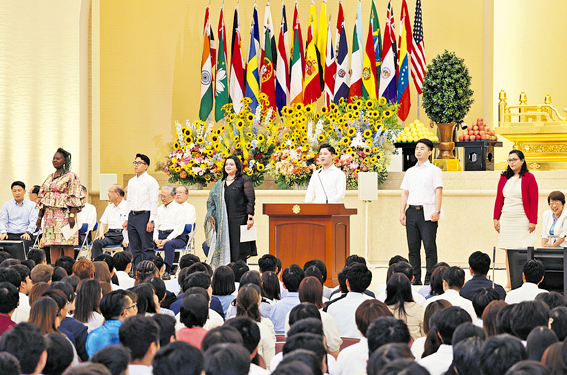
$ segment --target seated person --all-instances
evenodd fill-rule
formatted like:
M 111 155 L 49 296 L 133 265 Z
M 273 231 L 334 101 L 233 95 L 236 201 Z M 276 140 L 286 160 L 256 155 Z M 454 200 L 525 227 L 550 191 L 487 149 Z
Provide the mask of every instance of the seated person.
M 180 309 L 180 320 L 186 326 L 177 331 L 177 340 L 188 343 L 201 350 L 201 344 L 204 337 L 208 331 L 203 327 L 207 321 L 209 309 L 209 302 L 203 295 L 197 294 L 191 294 L 183 298 Z
M 91 253 L 91 257 L 95 258 L 101 254 L 104 247 L 112 245 L 121 245 L 126 249 L 128 245 L 128 237 L 127 230 L 124 230 L 122 226 L 127 219 L 129 211 L 127 202 L 124 198 L 124 191 L 120 185 L 115 184 L 111 186 L 107 193 L 110 203 L 106 208 L 100 220 L 100 225 L 99 234 L 93 242 Z M 108 232 L 105 232 L 108 225 Z
M 11 354 L 18 359 L 21 369 L 22 374 L 36 375 L 41 374 L 47 361 L 47 346 L 44 338 L 39 328 L 32 323 L 23 322 L 17 325 L 0 337 L 0 352 L 6 352 Z
M 476 291 L 482 288 L 492 288 L 492 282 L 487 277 L 490 267 L 490 257 L 486 254 L 477 250 L 469 256 L 469 269 L 470 273 L 473 277 L 463 287 L 460 292 L 461 296 L 471 301 L 472 301 Z M 505 299 L 506 293 L 502 286 L 494 283 L 494 290 L 497 292 L 501 299 Z
M 41 186 L 39 185 L 33 185 L 32 190 L 28 193 L 29 197 L 29 200 L 35 204 L 38 200 L 38 194 L 41 188 Z
M 24 198 L 26 192 L 24 183 L 20 181 L 16 181 L 11 184 L 12 195 L 14 199 L 7 202 L 3 205 L 0 211 L 0 240 L 23 240 L 26 255 L 29 249 L 32 244 L 32 235 L 37 230 L 36 225 L 38 214 L 34 203 Z
M 410 283 L 413 283 L 415 279 L 413 268 L 408 262 L 404 261 L 398 261 L 391 266 L 391 275 L 387 276 L 387 283 L 393 274 L 400 273 L 404 274 L 410 281 Z M 414 301 L 421 304 L 426 300 L 421 294 L 419 294 L 417 289 L 412 288 L 412 294 Z M 386 289 L 376 295 L 376 299 L 383 302 L 387 299 Z
M 542 262 L 537 260 L 528 260 L 524 265 L 522 274 L 523 284 L 522 286 L 507 293 L 505 300 L 506 303 L 511 304 L 518 303 L 524 301 L 529 301 L 534 300 L 537 295 L 541 293 L 546 293 L 549 291 L 539 288 L 538 285 L 544 280 L 545 269 Z
M 79 247 L 85 242 L 85 237 L 88 232 L 88 238 L 87 240 L 90 244 L 91 240 L 91 232 L 96 224 L 97 218 L 97 214 L 95 206 L 85 201 L 85 205 L 77 215 L 77 221 L 80 229 L 83 223 L 88 223 L 88 229 L 87 233 L 79 234 Z M 81 185 L 83 193 L 87 198 L 87 190 L 85 186 Z
M 564 247 L 564 242 L 567 235 L 567 225 L 565 225 L 565 220 L 567 217 L 567 211 L 564 210 L 565 200 L 564 194 L 560 191 L 554 191 L 549 194 L 547 200 L 551 210 L 544 211 L 543 216 L 542 241 L 542 247 Z
M 167 279 L 171 271 L 174 258 L 174 250 L 178 248 L 182 248 L 186 246 L 187 241 L 187 237 L 184 233 L 185 221 L 185 212 L 182 206 L 175 201 L 176 189 L 172 186 L 166 185 L 162 188 L 160 196 L 163 204 L 158 207 L 154 225 L 153 239 L 156 245 L 156 249 L 165 252 L 164 261 L 166 265 L 166 270 L 164 275 Z
M 131 361 L 128 367 L 129 374 L 152 374 L 152 362 L 155 355 L 159 348 L 159 326 L 154 320 L 145 316 L 138 315 L 127 318 L 120 327 L 119 332 L 120 341 L 123 346 L 130 349 L 131 357 Z
M 286 296 L 272 306 L 270 313 L 270 319 L 274 325 L 274 327 L 276 334 L 285 334 L 285 323 L 287 314 L 296 306 L 300 304 L 300 301 L 298 292 L 300 284 L 304 277 L 304 272 L 297 264 L 293 264 L 283 271 L 282 279 L 285 287 L 288 292 Z
M 187 202 L 188 196 L 188 190 L 186 186 L 182 185 L 176 188 L 175 201 L 183 207 L 185 211 L 185 224 L 193 224 L 197 221 L 195 207 Z
M 8 330 L 14 327 L 17 324 L 11 319 L 14 312 L 18 305 L 19 301 L 19 292 L 17 288 L 9 282 L 5 281 L 0 283 L 0 337 Z
M 126 289 L 130 288 L 134 286 L 135 280 L 128 275 L 132 269 L 132 254 L 128 251 L 122 251 L 114 254 L 113 258 L 116 271 L 116 275 L 118 279 L 118 284 L 121 288 Z

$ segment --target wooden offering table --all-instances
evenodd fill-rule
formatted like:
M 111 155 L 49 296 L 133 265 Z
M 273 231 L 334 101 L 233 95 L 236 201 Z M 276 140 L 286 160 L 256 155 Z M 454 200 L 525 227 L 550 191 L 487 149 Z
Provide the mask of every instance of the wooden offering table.
M 286 204 L 272 204 L 264 203 L 262 213 L 269 216 L 269 252 L 281 260 L 284 268 L 294 263 L 302 267 L 305 262 L 314 259 L 321 259 L 327 265 L 327 286 L 332 287 L 338 285 L 338 274 L 344 267 L 346 258 L 350 255 L 350 215 L 357 214 L 357 209 L 346 209 L 342 203 L 336 204 L 318 204 L 308 203 Z

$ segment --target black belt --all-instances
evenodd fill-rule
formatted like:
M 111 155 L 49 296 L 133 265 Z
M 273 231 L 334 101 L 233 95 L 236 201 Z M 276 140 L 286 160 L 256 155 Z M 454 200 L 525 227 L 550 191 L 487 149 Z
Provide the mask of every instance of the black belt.
M 122 229 L 109 229 L 108 232 L 111 232 L 118 233 L 122 232 Z
M 423 206 L 421 205 L 409 205 L 409 208 L 417 210 L 423 210 Z
M 143 211 L 129 211 L 134 215 L 138 215 L 143 214 L 151 212 L 147 210 Z
M 169 234 L 173 232 L 173 230 L 164 230 L 166 231 L 159 230 L 159 234 Z

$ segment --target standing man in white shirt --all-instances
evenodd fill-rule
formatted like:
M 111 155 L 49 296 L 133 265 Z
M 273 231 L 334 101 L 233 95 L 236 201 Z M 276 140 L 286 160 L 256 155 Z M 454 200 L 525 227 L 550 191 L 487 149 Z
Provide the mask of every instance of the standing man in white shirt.
M 138 263 L 155 255 L 153 239 L 154 223 L 157 211 L 159 189 L 159 185 L 155 178 L 146 173 L 151 161 L 149 157 L 143 154 L 136 154 L 136 158 L 133 164 L 136 175 L 129 180 L 127 200 L 129 211 L 128 220 L 125 222 L 123 227 L 128 230 L 129 248 L 133 256 L 133 263 L 132 268 L 135 269 Z
M 182 185 L 176 188 L 175 201 L 183 207 L 185 211 L 185 224 L 194 224 L 196 221 L 196 212 L 195 207 L 191 204 L 187 202 L 188 198 L 188 190 L 186 186 Z
M 88 242 L 91 242 L 90 232 L 94 227 L 97 221 L 97 213 L 95 205 L 90 204 L 85 201 L 85 204 L 83 208 L 77 215 L 77 220 L 80 228 L 84 223 L 88 223 L 88 229 L 87 233 L 79 234 L 79 245 L 83 244 L 85 237 L 88 233 Z M 84 185 L 80 185 L 85 196 L 88 197 L 88 193 L 87 189 Z
M 126 249 L 128 245 L 128 241 L 127 230 L 123 229 L 123 223 L 127 220 L 129 211 L 127 202 L 124 198 L 125 193 L 121 185 L 116 184 L 111 186 L 107 193 L 110 203 L 106 208 L 100 220 L 100 224 L 99 234 L 93 242 L 91 255 L 93 259 L 102 254 L 102 249 L 107 246 L 120 244 Z M 108 225 L 108 232 L 105 231 Z
M 305 198 L 305 203 L 340 203 L 345 196 L 346 188 L 346 177 L 344 173 L 334 165 L 334 158 L 336 154 L 335 149 L 328 144 L 321 144 L 319 151 L 319 161 L 322 166 L 322 168 L 312 174 Z
M 166 185 L 162 188 L 160 197 L 162 201 L 163 205 L 158 207 L 155 222 L 155 227 L 153 235 L 153 239 L 158 250 L 163 250 L 165 254 L 164 261 L 166 268 L 164 277 L 166 280 L 171 272 L 174 257 L 174 253 L 175 249 L 186 247 L 187 237 L 184 233 L 185 219 L 186 221 L 185 209 L 175 201 L 176 193 L 176 188 L 170 185 Z
M 32 242 L 32 235 L 36 230 L 36 224 L 38 213 L 33 202 L 24 198 L 26 192 L 24 183 L 20 181 L 14 181 L 11 185 L 11 189 L 14 199 L 7 202 L 3 205 L 0 211 L 0 240 L 19 240 L 23 241 L 25 249 L 26 255 Z
M 439 216 L 441 212 L 443 186 L 441 169 L 429 162 L 433 147 L 433 143 L 427 139 L 421 139 L 416 143 L 415 156 L 418 163 L 406 171 L 401 186 L 400 222 L 406 229 L 410 263 L 414 269 L 414 285 L 421 285 L 421 242 L 423 241 L 426 257 L 426 266 L 425 285 L 429 284 L 433 267 L 437 262 L 437 255 L 436 238 Z M 424 207 L 429 212 L 433 211 L 429 217 L 424 216 Z

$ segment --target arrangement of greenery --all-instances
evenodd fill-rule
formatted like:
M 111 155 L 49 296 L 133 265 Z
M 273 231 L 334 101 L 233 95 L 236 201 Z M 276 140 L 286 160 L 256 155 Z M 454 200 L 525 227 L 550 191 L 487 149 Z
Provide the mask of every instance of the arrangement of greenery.
M 474 99 L 472 99 L 473 91 L 470 87 L 471 83 L 471 77 L 465 64 L 463 59 L 456 56 L 454 52 L 448 52 L 446 49 L 443 54 L 439 55 L 428 65 L 423 84 L 423 106 L 429 118 L 436 123 L 448 123 L 457 122 L 463 119 L 469 111 Z

